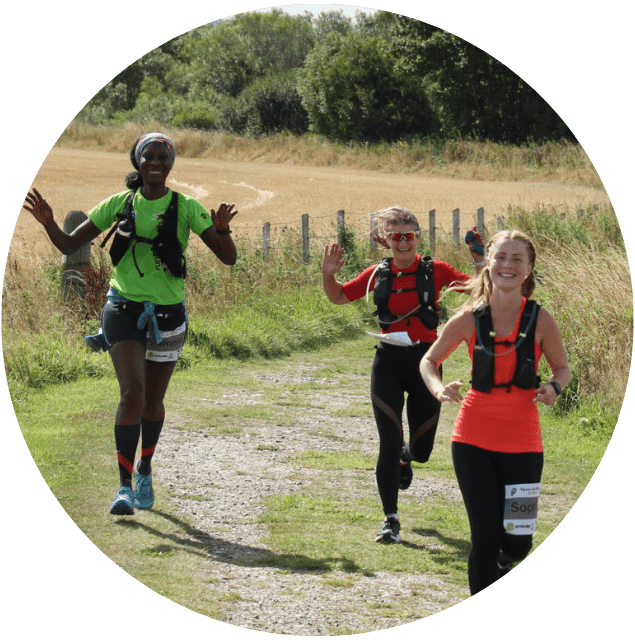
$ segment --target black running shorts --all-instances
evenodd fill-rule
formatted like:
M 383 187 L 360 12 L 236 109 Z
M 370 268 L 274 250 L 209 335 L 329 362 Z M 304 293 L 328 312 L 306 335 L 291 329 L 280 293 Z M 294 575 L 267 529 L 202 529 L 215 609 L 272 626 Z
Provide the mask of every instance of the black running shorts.
M 125 309 L 122 305 L 109 302 L 103 308 L 101 316 L 101 323 L 103 334 L 111 347 L 120 341 L 136 341 L 146 348 L 146 359 L 155 362 L 173 363 L 177 361 L 182 351 L 187 335 L 188 322 L 186 310 L 184 304 L 169 308 L 157 307 L 156 312 L 161 339 L 161 343 L 154 343 L 147 328 L 139 329 L 136 324 L 144 308 L 137 305 L 126 305 Z

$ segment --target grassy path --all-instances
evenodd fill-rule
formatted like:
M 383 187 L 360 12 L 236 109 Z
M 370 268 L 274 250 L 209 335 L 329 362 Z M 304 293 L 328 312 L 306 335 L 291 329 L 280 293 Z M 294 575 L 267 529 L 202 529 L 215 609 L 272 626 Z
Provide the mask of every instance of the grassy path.
M 118 391 L 114 378 L 76 383 L 49 389 L 16 408 L 18 420 L 35 461 L 57 499 L 87 537 L 125 571 L 159 593 L 199 613 L 246 628 L 299 635 L 336 635 L 379 630 L 420 619 L 467 598 L 466 569 L 468 526 L 449 455 L 449 440 L 456 407 L 444 407 L 434 455 L 427 465 L 416 465 L 413 486 L 399 497 L 404 545 L 384 546 L 372 542 L 382 518 L 374 477 L 377 437 L 368 401 L 369 370 L 374 351 L 369 338 L 363 338 L 326 349 L 273 361 L 199 363 L 177 374 L 167 397 L 168 416 L 155 461 L 156 508 L 129 518 L 114 518 L 107 513 L 118 482 L 111 422 Z M 542 542 L 564 517 L 589 481 L 605 448 L 601 443 L 569 432 L 561 422 L 546 416 L 543 421 L 547 452 L 537 542 Z M 445 378 L 465 377 L 466 361 L 456 357 L 445 368 Z

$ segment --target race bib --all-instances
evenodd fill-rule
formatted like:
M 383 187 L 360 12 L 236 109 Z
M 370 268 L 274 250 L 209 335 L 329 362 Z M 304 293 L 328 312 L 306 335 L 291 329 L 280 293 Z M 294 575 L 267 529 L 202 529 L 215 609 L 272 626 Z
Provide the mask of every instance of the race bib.
M 187 322 L 173 330 L 160 332 L 161 340 L 160 344 L 152 344 L 149 331 L 147 335 L 146 359 L 155 362 L 176 362 L 180 356 L 185 342 L 187 331 Z
M 530 484 L 522 484 L 506 485 L 505 490 L 504 520 L 503 524 L 505 532 L 512 535 L 530 535 L 534 533 L 536 528 L 540 483 L 534 483 Z

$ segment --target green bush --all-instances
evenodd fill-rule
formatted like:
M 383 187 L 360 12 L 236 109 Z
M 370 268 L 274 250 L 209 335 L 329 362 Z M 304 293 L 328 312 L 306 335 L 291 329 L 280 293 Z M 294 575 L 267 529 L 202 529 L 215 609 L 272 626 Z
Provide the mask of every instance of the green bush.
M 201 107 L 190 107 L 186 105 L 175 113 L 171 118 L 170 125 L 177 128 L 186 128 L 199 130 L 210 131 L 219 129 L 219 118 L 217 112 Z

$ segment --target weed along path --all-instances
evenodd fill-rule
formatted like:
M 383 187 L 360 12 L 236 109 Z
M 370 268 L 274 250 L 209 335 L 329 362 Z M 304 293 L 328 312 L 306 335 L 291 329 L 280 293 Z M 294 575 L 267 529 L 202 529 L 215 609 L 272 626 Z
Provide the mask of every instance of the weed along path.
M 403 544 L 382 546 L 373 540 L 383 518 L 374 478 L 378 439 L 368 396 L 374 341 L 369 336 L 277 360 L 228 361 L 202 360 L 176 372 L 166 400 L 166 423 L 153 463 L 156 500 L 153 508 L 130 517 L 112 517 L 107 511 L 117 485 L 117 465 L 112 442 L 112 420 L 119 392 L 114 375 L 45 388 L 15 406 L 19 424 L 36 463 L 54 495 L 85 535 L 118 566 L 158 593 L 194 611 L 241 628 L 288 635 L 339 635 L 376 631 L 419 620 L 461 602 L 469 596 L 466 573 L 469 527 L 450 458 L 450 436 L 457 407 L 444 407 L 433 454 L 427 465 L 414 465 L 414 483 L 400 495 Z M 591 478 L 601 455 L 583 459 L 547 460 L 537 545 L 560 523 Z M 469 362 L 454 356 L 443 366 L 448 380 L 468 376 Z M 545 434 L 551 448 L 562 439 L 563 428 Z

